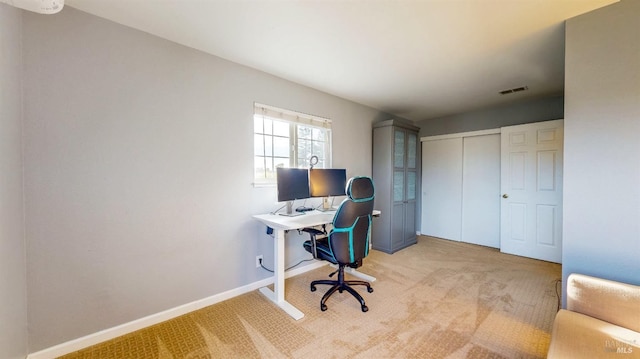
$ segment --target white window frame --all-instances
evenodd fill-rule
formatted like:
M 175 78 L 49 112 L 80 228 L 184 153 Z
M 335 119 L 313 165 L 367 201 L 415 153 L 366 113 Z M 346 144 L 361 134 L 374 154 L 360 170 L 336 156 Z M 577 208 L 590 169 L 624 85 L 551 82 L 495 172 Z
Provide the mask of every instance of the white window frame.
M 308 168 L 310 156 L 317 155 L 321 160 L 313 167 L 320 168 L 330 168 L 332 161 L 332 143 L 331 120 L 326 118 L 283 109 L 254 102 L 254 186 L 270 186 L 276 184 L 275 169 L 279 164 L 284 167 L 303 168 Z M 288 139 L 289 139 L 287 156 L 277 156 L 274 147 L 268 148 L 274 144 L 273 138 L 285 139 L 286 135 L 277 135 L 258 126 L 259 122 L 265 123 L 265 119 L 281 124 L 289 124 Z M 324 142 L 323 153 L 315 153 L 311 144 L 311 151 L 302 158 L 298 155 L 301 140 Z M 313 138 L 301 139 L 298 136 L 300 126 L 313 130 L 317 135 L 319 130 L 323 140 L 315 140 Z M 278 158 L 284 160 L 289 159 L 288 163 L 276 163 Z M 260 165 L 260 159 L 264 162 Z M 259 143 L 261 138 L 263 144 Z

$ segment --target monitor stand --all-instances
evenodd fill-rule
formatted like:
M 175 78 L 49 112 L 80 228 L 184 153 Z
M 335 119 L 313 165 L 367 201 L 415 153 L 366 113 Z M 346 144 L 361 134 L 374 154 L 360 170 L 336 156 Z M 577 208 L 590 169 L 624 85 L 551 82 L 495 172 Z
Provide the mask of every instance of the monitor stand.
M 330 197 L 323 197 L 322 204 L 323 205 L 319 208 L 317 209 L 320 211 L 332 211 L 336 210 L 336 209 L 332 207 L 332 201 L 330 201 Z
M 305 213 L 303 212 L 298 212 L 293 210 L 293 201 L 287 201 L 286 206 L 286 212 L 284 213 L 279 213 L 280 215 L 292 217 L 295 216 L 303 215 Z

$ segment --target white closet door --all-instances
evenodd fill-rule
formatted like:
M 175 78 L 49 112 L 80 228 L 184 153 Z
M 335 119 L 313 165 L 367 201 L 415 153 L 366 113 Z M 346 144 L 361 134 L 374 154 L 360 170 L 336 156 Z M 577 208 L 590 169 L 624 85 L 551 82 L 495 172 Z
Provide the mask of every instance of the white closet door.
M 462 193 L 462 137 L 437 140 L 423 141 L 422 168 L 422 211 L 421 234 L 458 241 L 461 239 Z
M 500 134 L 485 135 L 465 137 L 463 141 L 462 205 L 462 232 L 461 241 L 496 248 L 500 248 L 500 211 L 501 207 L 500 192 L 500 138 Z
M 508 253 L 558 263 L 562 262 L 562 226 L 563 120 L 555 120 L 502 128 L 502 175 L 501 180 L 503 197 L 501 201 L 502 212 L 501 221 L 501 252 Z

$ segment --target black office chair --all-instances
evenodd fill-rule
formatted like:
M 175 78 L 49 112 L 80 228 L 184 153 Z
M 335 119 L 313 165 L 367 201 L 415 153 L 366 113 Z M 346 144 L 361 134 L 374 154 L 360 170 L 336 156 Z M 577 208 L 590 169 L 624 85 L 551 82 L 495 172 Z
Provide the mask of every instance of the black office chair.
M 327 310 L 326 302 L 331 295 L 337 291 L 341 293 L 345 290 L 359 300 L 363 312 L 369 311 L 362 296 L 350 286 L 357 285 L 365 285 L 370 294 L 373 290 L 368 282 L 356 280 L 344 281 L 344 270 L 346 266 L 357 268 L 362 264 L 362 259 L 368 255 L 369 247 L 374 199 L 374 187 L 372 179 L 368 177 L 353 177 L 347 182 L 346 189 L 347 198 L 340 205 L 335 214 L 333 221 L 333 227 L 328 233 L 312 228 L 305 228 L 304 231 L 310 234 L 311 239 L 304 242 L 304 248 L 312 254 L 314 258 L 325 260 L 338 265 L 338 280 L 314 280 L 310 286 L 311 291 L 315 291 L 318 284 L 325 284 L 333 286 L 322 297 L 320 307 L 323 312 Z M 333 276 L 336 272 L 329 275 Z

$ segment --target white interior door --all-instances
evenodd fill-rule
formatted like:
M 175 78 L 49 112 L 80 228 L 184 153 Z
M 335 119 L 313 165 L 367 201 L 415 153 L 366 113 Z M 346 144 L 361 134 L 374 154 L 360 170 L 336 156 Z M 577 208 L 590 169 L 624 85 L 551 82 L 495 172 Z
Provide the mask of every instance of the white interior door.
M 500 155 L 501 135 L 495 134 L 465 137 L 463 149 L 462 215 L 462 234 L 461 241 L 496 248 L 500 248 Z
M 501 128 L 501 240 L 500 247 L 502 252 L 554 262 L 561 263 L 562 249 L 562 181 L 563 155 L 563 119 Z
M 421 234 L 458 241 L 461 237 L 462 189 L 462 137 L 436 140 L 424 141 L 422 147 L 423 152 L 422 159 L 422 211 Z

